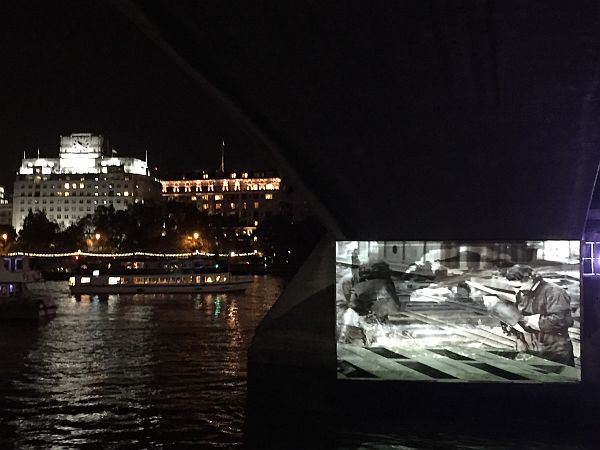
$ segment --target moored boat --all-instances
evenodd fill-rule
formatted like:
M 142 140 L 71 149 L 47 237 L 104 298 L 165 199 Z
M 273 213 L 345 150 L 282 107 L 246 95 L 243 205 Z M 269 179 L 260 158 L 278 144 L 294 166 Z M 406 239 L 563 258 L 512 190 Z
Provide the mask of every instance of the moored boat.
M 253 283 L 253 275 L 232 275 L 230 271 L 220 269 L 218 263 L 208 261 L 204 259 L 195 259 L 190 261 L 139 262 L 124 264 L 104 270 L 97 269 L 70 277 L 69 284 L 71 293 L 76 295 L 85 294 L 128 294 L 151 293 L 201 293 L 206 292 L 217 293 L 235 291 L 243 291 Z
M 28 259 L 24 257 L 16 257 L 3 257 L 0 267 L 0 320 L 7 321 L 45 322 L 55 317 L 57 307 L 54 301 L 49 298 L 40 298 L 32 295 L 27 286 L 32 282 L 41 281 L 40 273 L 30 268 Z

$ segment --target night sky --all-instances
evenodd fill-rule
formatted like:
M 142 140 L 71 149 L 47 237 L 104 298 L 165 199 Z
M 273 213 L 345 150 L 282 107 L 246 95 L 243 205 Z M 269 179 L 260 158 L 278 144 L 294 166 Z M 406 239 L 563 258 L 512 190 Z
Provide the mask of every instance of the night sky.
M 221 141 L 226 140 L 226 166 L 232 169 L 267 169 L 273 166 L 267 163 L 260 145 L 232 123 L 222 108 L 213 101 L 110 2 L 80 1 L 55 2 L 7 2 L 2 5 L 3 25 L 0 30 L 2 44 L 2 69 L 0 73 L 0 135 L 3 159 L 0 169 L 0 183 L 10 190 L 24 151 L 32 157 L 39 147 L 41 156 L 58 157 L 59 136 L 77 132 L 103 133 L 121 156 L 143 157 L 147 148 L 151 167 L 158 167 L 159 176 L 184 173 L 193 170 L 214 170 L 219 168 Z
M 24 150 L 33 155 L 39 145 L 42 156 L 56 156 L 60 134 L 88 131 L 104 132 L 120 155 L 142 156 L 147 148 L 152 166 L 158 166 L 160 175 L 218 168 L 222 138 L 227 142 L 227 167 L 234 169 L 278 169 L 287 181 L 302 192 L 328 224 L 349 239 L 498 239 L 579 238 L 582 232 L 600 158 L 600 10 L 598 1 L 462 1 L 316 2 L 252 2 L 145 0 L 114 0 L 110 2 L 27 3 L 31 7 L 4 6 L 2 83 L 0 127 L 5 160 L 0 173 L 0 183 L 10 186 Z

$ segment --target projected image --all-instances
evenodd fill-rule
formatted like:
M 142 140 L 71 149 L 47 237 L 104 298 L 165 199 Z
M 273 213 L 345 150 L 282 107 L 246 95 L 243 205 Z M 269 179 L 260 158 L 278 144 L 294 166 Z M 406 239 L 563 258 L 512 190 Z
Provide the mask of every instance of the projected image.
M 580 241 L 463 242 L 433 241 L 338 241 L 336 245 L 336 303 L 338 379 L 377 379 L 458 382 L 482 382 L 571 383 L 580 381 Z

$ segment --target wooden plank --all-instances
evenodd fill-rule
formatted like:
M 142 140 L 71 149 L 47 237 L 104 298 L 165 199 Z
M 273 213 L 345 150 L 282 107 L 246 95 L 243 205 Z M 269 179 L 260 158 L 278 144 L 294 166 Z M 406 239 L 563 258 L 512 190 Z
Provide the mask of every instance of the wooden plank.
M 479 333 L 472 331 L 456 325 L 439 320 L 440 319 L 431 318 L 425 315 L 417 313 L 410 313 L 406 312 L 404 313 L 422 321 L 429 321 L 430 323 L 439 325 L 442 324 L 453 329 L 456 334 L 468 337 L 474 341 L 496 348 L 505 349 L 510 349 L 514 348 L 514 340 L 508 339 L 508 337 L 503 337 L 496 334 L 488 333 L 493 335 L 491 336 L 484 336 Z
M 434 380 L 431 377 L 397 363 L 398 360 L 388 359 L 362 347 L 354 346 L 347 344 L 338 344 L 337 353 L 339 358 L 348 362 L 380 378 L 403 380 Z
M 426 349 L 420 349 L 412 352 L 413 359 L 447 373 L 463 381 L 507 381 L 503 378 L 467 364 L 463 361 L 454 360 L 448 357 L 437 354 Z
M 479 361 L 484 362 L 507 371 L 526 377 L 534 381 L 547 382 L 559 382 L 576 381 L 571 376 L 567 376 L 563 374 L 557 374 L 551 373 L 545 374 L 537 371 L 528 361 L 507 359 L 484 350 L 475 348 L 469 349 L 462 349 L 457 349 L 457 353 L 463 354 Z M 547 365 L 561 365 L 557 363 Z

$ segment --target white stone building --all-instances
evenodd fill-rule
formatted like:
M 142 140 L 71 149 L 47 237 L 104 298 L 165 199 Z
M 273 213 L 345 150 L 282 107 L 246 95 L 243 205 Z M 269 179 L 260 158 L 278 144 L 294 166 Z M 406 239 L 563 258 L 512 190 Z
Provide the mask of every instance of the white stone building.
M 12 204 L 6 196 L 4 187 L 0 185 L 0 225 L 12 225 Z
M 57 222 L 61 227 L 66 227 L 87 215 L 92 214 L 99 205 L 112 205 L 117 210 L 126 209 L 128 205 L 150 199 L 161 198 L 161 183 L 150 174 L 146 161 L 131 157 L 118 157 L 109 147 L 103 136 L 89 133 L 76 133 L 68 136 L 60 136 L 59 158 L 29 158 L 24 156 L 14 184 L 12 224 L 17 231 L 21 229 L 25 218 L 30 211 L 44 211 L 49 220 Z
M 224 173 L 220 172 L 211 174 L 207 173 L 198 174 L 192 177 L 173 180 L 161 180 L 163 198 L 172 201 L 180 201 L 194 203 L 200 210 L 212 215 L 236 216 L 249 223 L 283 212 L 285 202 L 282 191 L 282 180 L 273 173 L 257 172 Z

